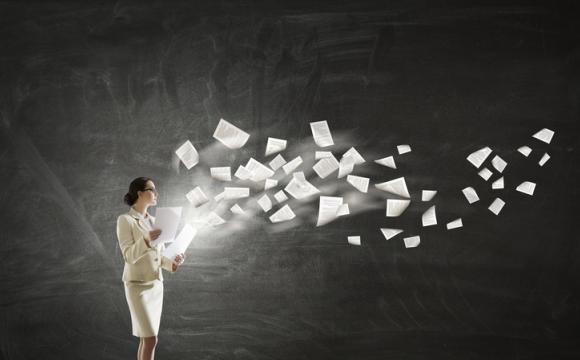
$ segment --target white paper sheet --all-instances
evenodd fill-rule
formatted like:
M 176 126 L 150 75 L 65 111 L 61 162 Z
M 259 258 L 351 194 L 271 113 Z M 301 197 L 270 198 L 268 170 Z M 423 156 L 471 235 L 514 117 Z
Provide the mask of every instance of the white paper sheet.
M 324 158 L 333 156 L 332 152 L 328 151 L 315 151 L 315 160 L 318 160 Z
M 180 254 L 184 254 L 198 231 L 190 225 L 186 223 L 176 238 L 170 245 L 165 248 L 163 252 L 163 256 L 175 262 L 175 257 Z
M 447 230 L 450 230 L 462 227 L 463 225 L 461 217 L 446 224 Z
M 299 156 L 298 156 L 283 166 L 283 169 L 285 173 L 287 175 L 293 172 L 297 167 L 301 165 L 303 161 L 301 157 Z
M 212 211 L 206 216 L 205 221 L 209 226 L 216 226 L 224 224 L 226 221 L 214 212 Z
M 387 241 L 399 234 L 403 232 L 403 230 L 402 229 L 386 228 L 381 228 L 381 231 Z
M 492 152 L 492 150 L 488 147 L 484 147 L 468 155 L 467 160 L 471 163 L 477 168 L 479 168 Z
M 274 171 L 265 165 L 258 161 L 253 158 L 250 158 L 245 166 L 252 174 L 249 180 L 256 182 L 262 181 L 274 175 Z
M 543 128 L 543 129 L 534 134 L 533 137 L 548 144 L 550 144 L 551 141 L 554 134 L 554 131 L 551 130 L 546 128 Z
M 169 242 L 173 241 L 176 235 L 178 227 L 182 212 L 182 207 L 159 207 L 156 211 L 155 221 L 154 228 L 162 231 L 159 237 L 155 240 L 150 243 L 154 246 L 161 243 Z
M 287 221 L 292 219 L 295 218 L 295 215 L 291 208 L 286 204 L 272 215 L 269 218 L 272 223 L 276 223 L 284 221 Z
M 398 199 L 387 199 L 386 202 L 386 216 L 389 217 L 397 217 L 401 215 L 407 208 L 410 204 L 410 200 Z
M 294 178 L 300 181 L 307 181 L 304 172 L 300 171 L 299 172 L 295 172 L 292 174 L 293 178 Z
M 432 200 L 437 193 L 437 191 L 435 190 L 422 190 L 422 201 L 424 202 L 428 202 Z
M 245 180 L 249 179 L 252 175 L 252 172 L 247 169 L 242 165 L 240 165 L 236 171 L 234 175 L 236 177 L 241 180 Z
M 274 194 L 274 197 L 278 203 L 281 203 L 287 200 L 288 200 L 288 198 L 283 190 L 280 190 Z
M 420 236 L 415 236 L 411 237 L 407 237 L 403 239 L 406 248 L 413 248 L 419 246 L 420 242 Z
M 270 198 L 269 198 L 267 194 L 265 194 L 257 200 L 258 205 L 262 208 L 264 212 L 268 212 L 272 207 L 272 202 Z
M 310 125 L 313 136 L 314 142 L 320 147 L 326 147 L 334 145 L 333 139 L 327 121 L 320 121 L 316 122 L 311 122 Z
M 264 186 L 264 190 L 267 190 L 276 187 L 278 183 L 278 180 L 272 179 L 266 179 L 265 182 Z
M 347 182 L 357 189 L 358 190 L 363 193 L 367 193 L 370 179 L 366 177 L 355 176 L 353 175 L 348 175 L 347 178 Z
M 210 170 L 211 177 L 217 180 L 224 181 L 231 181 L 231 168 L 229 167 L 211 167 Z
M 213 135 L 213 137 L 230 149 L 238 149 L 244 146 L 249 139 L 250 135 L 227 121 L 221 118 Z
M 319 210 L 317 222 L 316 226 L 322 226 L 327 224 L 331 222 L 337 218 L 341 205 L 343 205 L 343 198 L 341 197 L 320 196 L 319 203 Z
M 195 207 L 198 207 L 208 202 L 209 202 L 209 200 L 205 193 L 203 191 L 200 186 L 198 186 L 186 194 L 186 197 L 191 204 Z
M 287 145 L 287 140 L 269 137 L 267 141 L 267 144 L 265 152 L 265 156 L 268 156 L 275 153 L 285 150 Z
M 528 157 L 532 151 L 532 149 L 528 146 L 522 146 L 516 150 L 526 157 Z
M 199 155 L 197 151 L 191 142 L 188 140 L 178 148 L 175 152 L 178 157 L 184 165 L 188 170 L 195 166 L 199 161 Z
M 422 223 L 423 227 L 432 226 L 437 224 L 436 212 L 436 208 L 435 205 L 433 205 L 425 211 L 422 215 Z
M 350 245 L 354 245 L 359 246 L 361 245 L 361 237 L 359 236 L 349 236 L 348 235 L 347 240 Z
M 492 165 L 498 172 L 502 173 L 507 165 L 507 162 L 497 155 L 491 160 Z
M 496 198 L 491 204 L 488 208 L 490 211 L 496 215 L 498 215 L 502 209 L 504 207 L 505 203 L 502 199 L 498 198 Z
M 502 175 L 502 177 L 496 180 L 492 183 L 492 189 L 504 189 L 504 178 Z
M 366 161 L 358 151 L 353 147 L 352 147 L 342 155 L 342 158 L 349 157 L 349 156 L 353 158 L 354 162 L 354 165 L 358 165 L 366 162 Z
M 342 178 L 348 175 L 353 171 L 355 163 L 356 160 L 351 156 L 342 157 L 339 163 L 339 167 L 338 178 Z
M 224 190 L 224 199 L 227 200 L 244 198 L 249 197 L 250 193 L 250 189 L 247 187 L 225 187 Z
M 550 158 L 549 154 L 548 153 L 544 153 L 538 164 L 540 165 L 538 166 L 543 166 Z
M 397 169 L 396 164 L 393 156 L 389 156 L 379 159 L 375 160 L 374 162 L 383 166 L 390 167 L 388 168 Z
M 486 167 L 483 167 L 478 173 L 478 175 L 484 179 L 486 182 L 491 177 L 493 173 Z
M 333 155 L 331 154 L 329 157 L 323 158 L 318 161 L 313 167 L 313 169 L 319 177 L 323 179 L 335 171 L 339 168 L 339 163 Z
M 320 191 L 309 182 L 306 180 L 301 180 L 295 177 L 294 176 L 290 182 L 287 185 L 284 190 L 296 199 L 301 199 L 309 197 L 319 193 Z
M 375 184 L 375 187 L 380 190 L 384 191 L 403 197 L 410 198 L 410 197 L 404 176 L 396 179 L 389 181 L 377 184 Z
M 527 181 L 525 181 L 516 187 L 516 190 L 525 194 L 532 196 L 534 193 L 536 185 L 535 183 Z
M 269 164 L 270 168 L 275 171 L 287 163 L 283 156 L 280 154 L 278 154 L 275 158 L 270 161 Z
M 474 188 L 472 187 L 467 187 L 463 189 L 462 190 L 462 191 L 468 202 L 471 204 L 480 200 Z
M 230 209 L 231 212 L 238 215 L 244 215 L 245 213 L 245 212 L 236 202 Z
M 340 205 L 337 211 L 336 216 L 339 217 L 347 215 L 351 214 L 350 213 L 349 204 L 347 203 L 342 203 L 344 204 Z
M 397 148 L 398 153 L 401 155 L 412 151 L 411 146 L 407 144 L 402 144 L 404 145 L 398 145 Z

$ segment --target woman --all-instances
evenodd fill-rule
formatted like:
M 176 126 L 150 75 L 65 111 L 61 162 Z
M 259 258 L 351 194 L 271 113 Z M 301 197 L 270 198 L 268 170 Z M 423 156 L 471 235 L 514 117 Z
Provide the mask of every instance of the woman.
M 147 213 L 148 206 L 156 206 L 158 193 L 152 180 L 145 177 L 138 177 L 131 182 L 128 193 L 124 196 L 124 202 L 131 207 L 128 213 L 120 215 L 117 220 L 117 236 L 125 263 L 122 279 L 124 283 L 126 297 L 130 310 L 133 335 L 140 338 L 138 353 L 138 360 L 146 360 L 153 359 L 162 310 L 163 300 L 163 277 L 161 268 L 174 273 L 185 260 L 184 254 L 179 254 L 173 261 L 163 256 L 164 244 L 152 245 L 151 242 L 159 237 L 161 230 L 153 228 L 155 218 Z

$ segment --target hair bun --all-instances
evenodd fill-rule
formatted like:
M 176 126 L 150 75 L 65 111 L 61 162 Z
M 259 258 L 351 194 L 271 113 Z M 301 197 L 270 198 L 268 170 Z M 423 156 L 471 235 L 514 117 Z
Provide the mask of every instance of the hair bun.
M 132 206 L 134 203 L 136 199 L 134 199 L 134 198 L 130 193 L 126 193 L 124 196 L 124 203 L 130 206 Z

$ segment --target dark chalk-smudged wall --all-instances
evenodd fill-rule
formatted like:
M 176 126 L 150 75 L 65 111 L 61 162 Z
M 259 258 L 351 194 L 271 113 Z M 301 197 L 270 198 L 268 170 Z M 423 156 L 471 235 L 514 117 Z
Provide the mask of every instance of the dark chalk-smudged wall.
M 327 120 L 338 138 L 357 148 L 368 160 L 359 174 L 370 174 L 372 184 L 405 175 L 414 203 L 400 219 L 387 219 L 382 208 L 361 212 L 316 229 L 316 201 L 308 204 L 300 225 L 273 232 L 267 221 L 198 237 L 188 251 L 186 264 L 175 274 L 165 274 L 165 299 L 157 357 L 192 359 L 571 359 L 580 357 L 580 325 L 578 215 L 580 60 L 578 10 L 574 2 L 354 1 L 315 2 L 133 1 L 103 2 L 41 1 L 0 3 L 0 272 L 0 359 L 128 359 L 137 351 L 121 280 L 123 262 L 115 234 L 116 217 L 127 210 L 121 199 L 134 176 L 154 177 L 160 193 L 160 206 L 188 206 L 184 194 L 200 182 L 210 166 L 237 166 L 252 156 L 262 161 L 267 136 L 288 139 L 292 151 L 312 143 L 309 122 Z M 509 162 L 505 173 L 506 191 L 494 193 L 464 157 L 486 145 Z M 212 133 L 221 117 L 251 133 L 251 141 L 239 152 L 216 148 Z M 177 162 L 173 151 L 188 138 L 201 151 L 203 162 L 190 172 Z M 438 227 L 421 228 L 420 215 L 429 205 L 419 201 L 421 189 L 437 189 Z M 380 227 L 403 227 L 409 235 L 421 234 L 421 246 L 406 250 L 400 237 L 385 241 Z M 398 144 L 410 144 L 414 151 L 397 159 L 397 171 L 372 164 L 373 159 L 395 154 Z M 481 201 L 469 207 L 460 190 L 467 186 L 479 186 Z M 550 146 L 530 137 L 544 126 L 556 132 Z M 538 184 L 533 197 L 512 190 L 526 179 Z M 507 203 L 498 217 L 486 209 L 498 193 Z M 465 227 L 447 232 L 444 223 L 462 216 Z M 523 145 L 534 147 L 528 160 L 514 150 Z M 362 246 L 348 245 L 346 236 L 361 235 Z M 545 166 L 536 163 L 546 150 L 552 158 Z

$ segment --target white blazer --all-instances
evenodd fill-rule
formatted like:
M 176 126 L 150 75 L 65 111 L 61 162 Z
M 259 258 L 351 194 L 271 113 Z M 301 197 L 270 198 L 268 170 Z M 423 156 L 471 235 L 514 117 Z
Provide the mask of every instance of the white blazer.
M 122 281 L 140 281 L 163 280 L 162 268 L 173 273 L 173 262 L 169 259 L 162 255 L 164 248 L 164 244 L 159 244 L 153 247 L 149 247 L 145 240 L 145 236 L 149 231 L 151 227 L 147 223 L 150 217 L 153 222 L 155 218 L 149 215 L 145 217 L 131 207 L 128 213 L 120 215 L 117 220 L 117 227 L 116 231 L 120 248 L 125 262 Z

